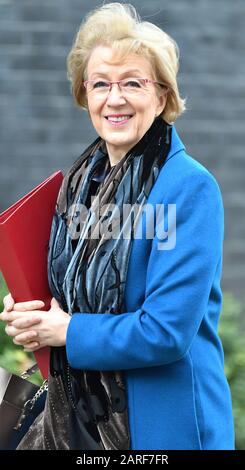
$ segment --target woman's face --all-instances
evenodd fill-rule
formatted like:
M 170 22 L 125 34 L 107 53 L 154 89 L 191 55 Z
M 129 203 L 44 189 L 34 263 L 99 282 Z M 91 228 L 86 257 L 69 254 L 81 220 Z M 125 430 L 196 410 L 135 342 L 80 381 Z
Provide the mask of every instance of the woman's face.
M 163 91 L 160 96 L 155 84 L 149 83 L 143 89 L 129 95 L 122 92 L 117 84 L 114 84 L 109 92 L 104 95 L 100 95 L 93 91 L 87 92 L 88 108 L 93 125 L 100 137 L 105 140 L 110 159 L 112 164 L 117 163 L 143 136 L 152 124 L 156 116 L 161 114 L 166 104 L 166 92 Z M 88 62 L 87 70 L 88 80 L 103 80 L 116 81 L 127 78 L 146 78 L 154 80 L 152 67 L 147 58 L 133 54 L 127 56 L 118 66 L 118 62 L 113 64 L 114 54 L 112 47 L 98 46 L 93 51 Z M 120 116 L 125 120 L 119 122 L 112 119 Z

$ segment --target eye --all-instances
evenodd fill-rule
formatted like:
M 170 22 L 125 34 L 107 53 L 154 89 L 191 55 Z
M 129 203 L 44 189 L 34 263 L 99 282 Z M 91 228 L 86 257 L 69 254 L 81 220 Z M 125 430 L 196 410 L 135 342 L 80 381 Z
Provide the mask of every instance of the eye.
M 101 81 L 95 81 L 97 82 L 93 83 L 93 89 L 100 88 L 108 88 L 109 86 L 108 82 L 103 81 L 99 80 Z
M 139 80 L 133 79 L 128 79 L 130 80 L 126 80 L 123 84 L 125 87 L 140 88 L 141 88 L 141 84 Z

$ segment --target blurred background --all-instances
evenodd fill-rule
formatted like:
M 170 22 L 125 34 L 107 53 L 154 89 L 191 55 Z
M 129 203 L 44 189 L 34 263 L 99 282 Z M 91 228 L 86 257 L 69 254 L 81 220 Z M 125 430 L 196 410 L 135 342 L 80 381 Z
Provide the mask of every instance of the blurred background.
M 225 223 L 224 262 L 222 286 L 224 293 L 223 308 L 220 325 L 220 333 L 224 345 L 227 377 L 231 386 L 236 427 L 236 444 L 238 449 L 245 449 L 245 281 L 245 136 L 244 119 L 245 97 L 244 27 L 245 9 L 245 0 L 173 0 L 169 2 L 161 0 L 131 0 L 141 17 L 158 25 L 175 38 L 180 50 L 179 84 L 182 96 L 187 97 L 187 112 L 176 122 L 176 127 L 189 153 L 212 172 L 220 185 L 223 196 L 225 211 Z M 57 169 L 65 172 L 95 137 L 95 133 L 85 112 L 74 105 L 66 75 L 66 58 L 80 23 L 87 12 L 103 3 L 95 0 L 20 0 L 0 0 L 0 159 L 0 213 Z M 21 348 L 14 347 L 4 334 L 4 325 L 0 325 L 0 365 L 16 372 L 23 370 L 33 359 L 22 352 Z M 4 280 L 0 277 L 0 310 L 2 310 L 1 300 L 7 289 Z

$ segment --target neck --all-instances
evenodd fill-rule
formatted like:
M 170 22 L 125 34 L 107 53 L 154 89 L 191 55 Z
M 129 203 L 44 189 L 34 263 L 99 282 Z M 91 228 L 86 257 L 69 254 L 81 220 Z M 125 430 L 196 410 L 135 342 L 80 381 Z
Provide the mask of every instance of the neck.
M 110 164 L 112 166 L 116 165 L 126 154 L 129 149 L 119 148 L 112 146 L 106 143 L 107 150 L 109 158 Z

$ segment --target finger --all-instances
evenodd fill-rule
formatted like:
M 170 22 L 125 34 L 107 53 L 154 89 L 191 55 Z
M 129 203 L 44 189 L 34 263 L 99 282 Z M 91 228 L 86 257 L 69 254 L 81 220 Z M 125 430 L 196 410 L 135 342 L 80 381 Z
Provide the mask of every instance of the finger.
M 27 311 L 33 310 L 37 310 L 43 308 L 45 305 L 43 301 L 37 300 L 32 300 L 34 301 L 19 302 L 15 303 L 14 306 L 14 310 L 22 312 Z
M 11 322 L 19 318 L 23 318 L 23 313 L 17 312 L 16 313 L 13 309 L 11 312 L 7 312 L 5 309 L 0 315 L 0 318 L 2 321 Z
M 11 311 L 13 309 L 14 305 L 14 300 L 10 292 L 9 294 L 4 297 L 3 300 L 4 307 L 6 311 Z
M 24 345 L 37 338 L 37 332 L 33 331 L 26 331 L 26 332 L 18 334 L 15 336 L 13 342 L 16 344 Z
M 24 347 L 24 351 L 27 352 L 33 352 L 39 349 L 40 349 L 40 343 L 38 342 L 31 342 L 27 344 Z
M 7 312 L 6 310 L 2 310 L 4 311 L 0 314 L 0 320 L 8 322 L 10 322 L 16 319 L 17 317 L 11 312 Z
M 13 310 L 10 312 L 3 311 L 0 315 L 0 319 L 9 323 L 19 319 L 27 318 L 27 316 L 30 315 L 32 316 L 29 318 L 34 318 L 36 314 L 38 318 L 42 318 L 38 315 L 36 311 L 35 312 L 33 315 L 31 315 L 30 311 L 29 314 L 27 315 L 26 316 L 25 312 L 21 312 Z
M 22 331 L 20 331 L 11 325 L 7 324 L 6 328 L 5 326 L 5 331 L 8 336 L 14 337 L 21 332 Z
M 22 318 L 19 318 L 11 322 L 11 326 L 13 326 L 18 329 L 24 329 L 29 328 L 40 323 L 41 321 L 41 317 L 36 317 L 30 316 L 26 317 L 26 316 Z

